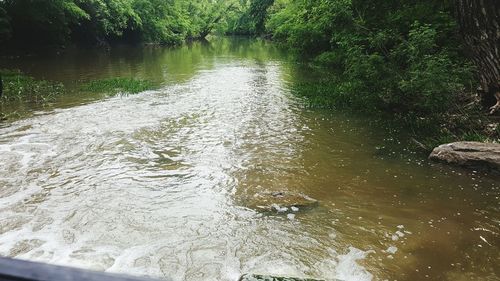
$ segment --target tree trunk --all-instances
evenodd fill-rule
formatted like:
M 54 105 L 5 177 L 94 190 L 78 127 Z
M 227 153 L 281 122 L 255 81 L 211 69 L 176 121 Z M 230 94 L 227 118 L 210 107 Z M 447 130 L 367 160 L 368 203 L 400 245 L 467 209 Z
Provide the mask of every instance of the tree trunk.
M 482 90 L 484 93 L 483 100 L 490 106 L 496 97 L 498 103 L 490 109 L 493 111 L 500 109 L 500 56 L 499 52 L 500 44 L 500 0 L 455 0 L 457 16 L 462 36 L 464 40 L 470 56 L 477 68 L 479 75 Z

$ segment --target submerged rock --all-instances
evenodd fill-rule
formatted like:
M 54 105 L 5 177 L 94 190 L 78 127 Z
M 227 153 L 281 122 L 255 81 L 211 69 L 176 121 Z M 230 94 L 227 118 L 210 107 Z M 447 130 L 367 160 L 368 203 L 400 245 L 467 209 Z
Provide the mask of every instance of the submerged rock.
M 280 213 L 289 212 L 296 212 L 300 210 L 307 209 L 314 207 L 318 205 L 318 201 L 305 195 L 300 193 L 295 193 L 282 191 L 280 192 L 271 192 L 257 193 L 246 202 L 247 207 L 260 211 L 267 212 L 276 212 Z
M 455 143 L 444 144 L 437 147 L 433 150 L 429 157 L 430 159 L 452 164 L 468 167 L 483 168 L 493 170 L 500 172 L 500 144 L 494 143 L 470 142 L 453 142 Z
M 316 279 L 304 278 L 284 277 L 280 277 L 264 275 L 260 275 L 246 274 L 241 277 L 239 281 L 326 281 L 324 280 Z

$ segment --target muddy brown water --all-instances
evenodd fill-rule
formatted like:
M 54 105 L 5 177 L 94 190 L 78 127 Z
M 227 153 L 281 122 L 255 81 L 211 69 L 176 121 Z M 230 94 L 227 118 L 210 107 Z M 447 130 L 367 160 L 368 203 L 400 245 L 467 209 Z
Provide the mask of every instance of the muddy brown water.
M 295 82 L 319 75 L 288 58 L 286 53 L 270 43 L 254 40 L 224 38 L 175 48 L 141 47 L 117 47 L 110 51 L 69 49 L 63 53 L 1 59 L 0 67 L 18 68 L 35 77 L 64 82 L 73 92 L 46 107 L 2 107 L 6 111 L 30 112 L 25 117 L 0 124 L 0 255 L 106 271 L 183 280 L 212 280 L 235 281 L 243 272 L 350 280 L 500 280 L 500 177 L 429 163 L 423 155 L 412 153 L 397 135 L 388 136 L 386 128 L 378 127 L 365 118 L 324 110 L 306 109 L 302 99 L 293 94 Z M 264 215 L 246 206 L 245 199 L 254 194 L 275 191 L 302 193 L 320 201 L 317 208 Z M 77 86 L 84 81 L 118 76 L 145 78 L 154 82 L 158 89 L 128 96 L 106 97 L 80 93 Z

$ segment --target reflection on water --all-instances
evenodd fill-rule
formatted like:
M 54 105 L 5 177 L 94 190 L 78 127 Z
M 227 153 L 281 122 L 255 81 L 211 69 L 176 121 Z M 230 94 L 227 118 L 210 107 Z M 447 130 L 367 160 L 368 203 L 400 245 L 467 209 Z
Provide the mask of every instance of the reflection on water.
M 302 109 L 300 100 L 292 95 L 293 85 L 306 71 L 284 59 L 283 54 L 272 45 L 261 41 L 224 39 L 208 43 L 196 43 L 179 48 L 124 48 L 105 53 L 97 51 L 72 51 L 60 56 L 4 61 L 38 77 L 62 81 L 71 86 L 75 81 L 114 76 L 134 76 L 154 80 L 161 89 L 132 96 L 95 100 L 76 94 L 58 102 L 41 114 L 2 126 L 0 133 L 0 255 L 108 271 L 160 277 L 167 276 L 177 280 L 236 280 L 241 273 L 266 273 L 348 280 L 495 280 L 499 278 L 500 214 L 498 177 L 428 164 L 425 159 L 404 151 L 397 142 L 384 136 L 385 130 L 368 125 L 366 120 L 335 113 Z M 303 193 L 320 201 L 319 208 L 273 215 L 259 213 L 242 205 L 242 199 L 260 192 L 278 190 Z

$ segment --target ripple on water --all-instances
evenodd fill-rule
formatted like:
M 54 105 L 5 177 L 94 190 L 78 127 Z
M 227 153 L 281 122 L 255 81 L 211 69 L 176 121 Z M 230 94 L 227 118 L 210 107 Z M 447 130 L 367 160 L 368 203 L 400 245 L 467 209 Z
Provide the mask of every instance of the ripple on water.
M 117 97 L 75 107 L 62 109 L 16 122 L 0 131 L 0 254 L 42 261 L 138 275 L 167 276 L 177 281 L 235 280 L 243 273 L 254 273 L 362 280 L 405 277 L 428 256 L 419 252 L 423 245 L 432 245 L 433 239 L 438 239 L 454 259 L 456 241 L 441 232 L 430 231 L 422 221 L 449 211 L 454 205 L 439 208 L 440 201 L 426 187 L 445 182 L 450 187 L 449 179 L 430 179 L 425 167 L 400 167 L 400 162 L 384 160 L 374 156 L 374 142 L 366 125 L 316 112 L 301 110 L 298 100 L 290 96 L 283 80 L 285 67 L 276 62 L 238 61 L 218 64 L 211 69 L 199 72 L 192 80 L 133 96 Z M 318 208 L 296 212 L 290 208 L 283 216 L 263 215 L 240 204 L 243 198 L 261 192 L 278 190 L 303 193 L 321 201 Z M 495 223 L 483 217 L 498 214 L 498 209 L 486 209 L 486 213 L 473 213 L 475 226 L 499 233 Z M 497 247 L 496 236 L 487 231 L 473 231 L 484 246 Z M 449 232 L 462 233 L 467 228 L 460 219 L 438 225 Z M 416 175 L 411 180 L 394 179 L 395 174 Z M 473 240 L 469 233 L 460 239 L 462 246 Z M 421 204 L 414 196 L 433 205 Z M 407 280 L 421 280 L 419 275 Z

